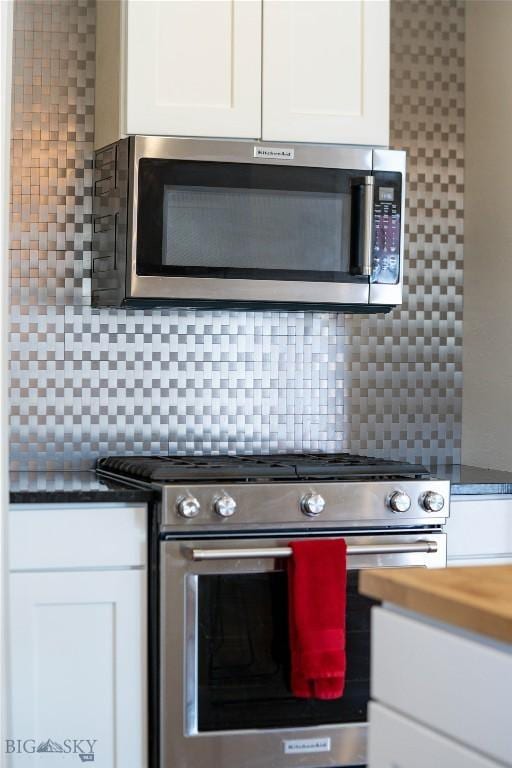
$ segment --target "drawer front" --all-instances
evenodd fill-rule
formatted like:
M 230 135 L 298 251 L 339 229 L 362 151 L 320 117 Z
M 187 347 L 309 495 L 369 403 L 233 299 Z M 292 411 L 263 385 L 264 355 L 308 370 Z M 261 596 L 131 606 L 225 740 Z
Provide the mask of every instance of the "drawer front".
M 372 698 L 441 733 L 506 764 L 512 764 L 512 730 L 510 726 L 512 663 L 512 647 L 478 638 L 453 628 L 433 623 L 380 606 L 372 611 Z
M 9 570 L 40 570 L 127 567 L 144 567 L 147 560 L 147 509 L 145 505 L 133 506 L 120 505 L 63 504 L 54 506 L 46 505 L 14 505 L 9 508 Z
M 501 768 L 498 763 L 408 719 L 376 703 L 371 703 L 369 709 L 369 721 L 368 768 L 434 768 L 496 768 Z
M 447 553 L 448 561 L 455 559 L 490 558 L 499 557 L 505 560 L 512 559 L 512 498 L 466 497 L 461 499 L 451 498 L 450 515 L 445 528 L 447 535 Z

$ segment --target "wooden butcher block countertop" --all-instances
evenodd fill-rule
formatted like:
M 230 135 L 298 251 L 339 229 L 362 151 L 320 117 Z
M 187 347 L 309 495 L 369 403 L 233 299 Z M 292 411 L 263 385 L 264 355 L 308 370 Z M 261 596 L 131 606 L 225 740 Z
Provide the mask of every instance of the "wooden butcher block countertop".
M 374 599 L 395 604 L 404 608 L 474 632 L 512 644 L 512 564 L 498 566 L 458 567 L 443 569 L 405 568 L 399 569 L 362 570 L 360 574 L 359 588 L 361 593 Z

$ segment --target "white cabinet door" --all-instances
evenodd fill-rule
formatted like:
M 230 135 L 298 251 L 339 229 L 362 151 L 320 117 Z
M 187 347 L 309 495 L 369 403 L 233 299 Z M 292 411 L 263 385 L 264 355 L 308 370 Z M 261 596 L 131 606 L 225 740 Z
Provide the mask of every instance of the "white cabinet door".
M 149 2 L 142 0 L 128 0 L 127 11 L 126 88 L 126 134 L 139 134 L 258 138 L 261 132 L 261 0 L 161 0 Z
M 389 141 L 389 0 L 263 0 L 263 140 L 270 140 L 347 143 L 387 145 Z
M 11 754 L 9 766 L 77 766 L 84 762 L 77 753 L 91 751 L 86 741 L 93 741 L 94 768 L 142 768 L 147 765 L 146 750 L 146 574 L 143 569 L 103 571 L 14 573 L 10 575 L 11 644 L 11 712 L 8 737 L 15 740 L 12 748 L 17 750 L 25 744 L 25 752 Z M 42 742 L 57 755 L 31 754 L 30 750 Z

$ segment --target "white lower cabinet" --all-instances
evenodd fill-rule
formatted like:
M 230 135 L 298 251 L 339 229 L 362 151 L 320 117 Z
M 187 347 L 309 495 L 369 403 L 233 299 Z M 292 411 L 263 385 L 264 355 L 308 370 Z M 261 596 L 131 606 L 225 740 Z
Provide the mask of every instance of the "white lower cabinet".
M 147 764 L 147 641 L 146 636 L 147 568 L 139 562 L 133 565 L 96 568 L 57 568 L 53 570 L 13 570 L 10 575 L 10 714 L 7 737 L 8 767 L 15 768 L 22 766 L 76 766 L 90 762 L 97 768 L 145 768 Z M 96 535 L 101 536 L 119 513 L 119 508 L 104 510 L 103 522 L 99 523 Z M 140 534 L 140 514 L 132 515 L 137 524 L 132 527 L 135 544 L 127 546 L 126 559 L 130 560 L 129 551 L 136 552 Z M 65 534 L 53 529 L 57 562 L 59 553 L 66 550 Z M 78 522 L 87 516 L 88 509 L 82 505 L 68 512 Z M 50 521 L 56 514 L 55 510 L 42 509 L 33 511 L 43 522 L 46 512 Z M 16 527 L 16 507 L 10 512 Z M 116 538 L 110 540 L 113 553 L 116 549 Z M 125 546 L 130 537 L 125 529 Z M 128 521 L 133 510 L 126 509 Z
M 411 721 L 421 724 L 441 748 L 442 742 L 433 738 L 436 733 L 448 741 L 462 745 L 467 752 L 485 756 L 486 762 L 476 762 L 474 766 L 512 766 L 511 692 L 512 686 L 512 646 L 385 604 L 372 609 L 371 694 L 373 701 Z M 405 750 L 402 762 L 397 758 L 391 765 L 395 768 L 422 768 L 426 764 L 419 755 L 416 762 L 405 759 L 408 754 Z M 382 740 L 390 740 L 389 750 L 398 749 L 391 733 L 377 727 L 376 733 L 382 733 Z M 432 761 L 429 766 L 456 768 L 467 763 Z M 368 768 L 381 768 L 390 764 L 377 760 Z
M 370 714 L 370 725 L 368 751 L 368 768 L 500 768 L 501 764 L 493 761 L 467 748 L 456 742 L 420 725 L 405 717 L 379 704 L 371 702 L 369 710 Z

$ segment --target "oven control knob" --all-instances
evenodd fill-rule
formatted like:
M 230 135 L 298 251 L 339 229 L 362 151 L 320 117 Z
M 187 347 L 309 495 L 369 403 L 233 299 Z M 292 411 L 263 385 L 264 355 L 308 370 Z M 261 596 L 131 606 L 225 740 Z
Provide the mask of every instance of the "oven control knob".
M 236 502 L 231 496 L 227 495 L 222 496 L 217 498 L 214 502 L 214 509 L 216 513 L 220 516 L 225 518 L 230 517 L 235 513 L 237 506 Z
M 325 500 L 319 493 L 310 493 L 303 496 L 301 500 L 301 507 L 304 514 L 311 517 L 316 517 L 322 512 L 325 507 Z
M 427 491 L 421 498 L 421 503 L 424 509 L 428 512 L 432 512 L 436 513 L 441 511 L 444 506 L 444 500 L 443 496 L 439 493 L 432 491 Z
M 199 514 L 200 508 L 200 504 L 198 500 L 190 494 L 187 495 L 178 499 L 177 506 L 177 510 L 179 515 L 185 518 L 191 518 L 195 517 Z
M 394 512 L 399 513 L 404 513 L 408 511 L 411 506 L 411 500 L 407 493 L 403 491 L 396 491 L 391 494 L 388 501 L 390 509 Z

